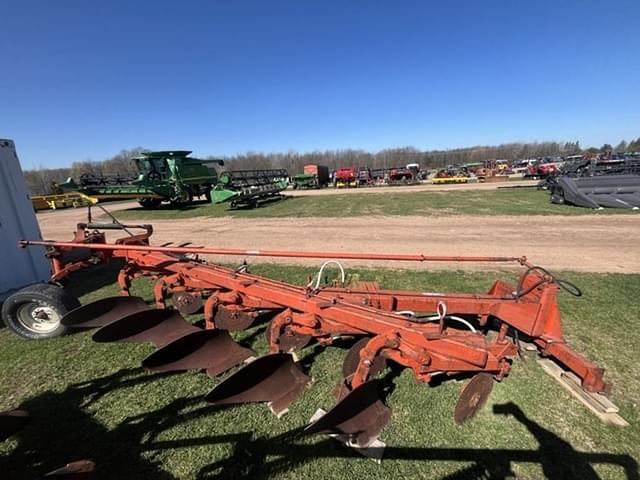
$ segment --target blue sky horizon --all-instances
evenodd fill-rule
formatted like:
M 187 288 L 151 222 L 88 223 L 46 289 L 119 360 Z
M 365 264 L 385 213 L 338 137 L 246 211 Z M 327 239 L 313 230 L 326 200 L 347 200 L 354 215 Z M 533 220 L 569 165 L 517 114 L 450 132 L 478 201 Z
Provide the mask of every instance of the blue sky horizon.
M 424 150 L 535 141 L 578 141 L 586 147 L 640 138 L 640 39 L 635 24 L 640 16 L 640 1 L 554 1 L 524 2 L 502 1 L 474 2 L 363 1 L 343 2 L 248 1 L 226 2 L 113 1 L 105 2 L 23 0 L 4 3 L 0 50 L 6 68 L 0 78 L 0 137 L 15 139 L 23 168 L 69 166 L 73 161 L 106 159 L 127 148 L 190 149 L 198 155 L 231 155 L 248 151 L 275 152 L 354 148 L 374 151 L 409 145 Z

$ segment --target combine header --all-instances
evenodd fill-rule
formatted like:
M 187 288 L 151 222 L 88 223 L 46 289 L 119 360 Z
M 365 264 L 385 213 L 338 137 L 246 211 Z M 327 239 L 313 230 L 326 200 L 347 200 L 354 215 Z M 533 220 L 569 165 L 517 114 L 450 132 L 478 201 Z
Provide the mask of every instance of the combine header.
M 606 208 L 625 208 L 633 210 L 640 210 L 640 158 L 630 158 L 601 160 L 581 158 L 565 165 L 562 170 L 555 175 L 549 176 L 540 186 L 545 187 L 550 191 L 552 203 L 573 205 L 581 207 L 597 209 Z
M 263 203 L 281 199 L 281 192 L 288 187 L 288 172 L 284 169 L 269 169 L 265 170 L 244 170 L 228 171 L 221 174 L 219 181 L 212 193 L 211 200 L 213 204 L 229 202 L 232 208 L 239 207 L 255 207 Z
M 282 415 L 312 381 L 298 363 L 295 353 L 313 342 L 326 347 L 341 339 L 353 339 L 342 368 L 343 379 L 336 391 L 337 403 L 323 416 L 306 427 L 301 435 L 328 433 L 346 436 L 354 447 L 367 447 L 374 442 L 392 416 L 382 397 L 380 378 L 389 362 L 411 369 L 416 381 L 427 384 L 436 379 L 455 377 L 468 379 L 452 412 L 456 423 L 462 423 L 474 416 L 486 401 L 495 382 L 506 378 L 524 337 L 536 346 L 541 354 L 555 360 L 578 376 L 585 391 L 605 392 L 604 371 L 570 348 L 563 336 L 556 294 L 562 289 L 579 296 L 578 288 L 521 257 L 448 257 L 423 255 L 266 251 L 150 245 L 151 225 L 80 224 L 72 242 L 42 241 L 21 241 L 20 246 L 44 246 L 53 263 L 55 281 L 77 269 L 119 258 L 126 262 L 118 277 L 122 296 L 102 299 L 68 312 L 60 321 L 65 328 L 97 329 L 92 338 L 98 342 L 149 342 L 157 348 L 141 364 L 153 371 L 204 370 L 214 380 L 232 368 L 246 364 L 217 383 L 203 398 L 212 404 L 266 403 L 276 415 Z M 344 270 L 339 286 L 320 287 L 324 266 L 338 259 L 356 259 L 419 262 L 497 262 L 521 264 L 523 271 L 516 285 L 497 280 L 488 292 L 475 294 L 394 291 L 381 289 L 373 283 L 344 286 Z M 247 273 L 245 265 L 235 269 L 206 262 L 201 255 L 265 256 L 327 259 L 317 276 L 305 286 L 296 286 Z M 251 361 L 255 352 L 234 342 L 230 332 L 245 329 L 261 321 L 267 321 L 266 332 L 270 353 Z M 143 276 L 155 279 L 155 308 L 150 308 L 142 299 L 128 296 L 132 280 Z M 142 229 L 142 233 L 107 243 L 101 229 Z M 192 324 L 182 316 L 203 311 L 203 328 Z M 40 310 L 34 318 L 44 321 L 46 312 Z

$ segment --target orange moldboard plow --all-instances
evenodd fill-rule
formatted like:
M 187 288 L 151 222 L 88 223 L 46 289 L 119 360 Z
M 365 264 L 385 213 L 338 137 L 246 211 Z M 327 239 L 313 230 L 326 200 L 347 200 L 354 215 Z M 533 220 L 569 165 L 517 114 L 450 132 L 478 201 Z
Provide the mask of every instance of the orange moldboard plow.
M 214 404 L 265 402 L 277 416 L 283 414 L 312 381 L 296 360 L 295 352 L 309 344 L 325 346 L 342 339 L 357 339 L 345 357 L 343 368 L 344 379 L 337 390 L 338 402 L 326 414 L 305 428 L 300 434 L 337 433 L 359 447 L 372 445 L 392 416 L 382 398 L 380 378 L 389 363 L 409 368 L 417 381 L 425 383 L 455 375 L 469 377 L 452 412 L 456 423 L 467 421 L 485 404 L 495 381 L 505 379 L 519 350 L 519 337 L 524 336 L 546 356 L 555 359 L 580 378 L 585 391 L 605 392 L 604 371 L 567 346 L 563 335 L 556 295 L 561 288 L 580 296 L 578 288 L 520 257 L 447 257 L 326 252 L 253 251 L 198 247 L 150 246 L 151 226 L 141 226 L 146 232 L 107 243 L 99 230 L 80 223 L 73 242 L 22 241 L 20 245 L 45 245 L 53 261 L 54 279 L 60 279 L 80 268 L 118 258 L 126 260 L 118 278 L 123 296 L 98 300 L 68 313 L 61 321 L 66 327 L 99 328 L 92 337 L 99 342 L 149 342 L 157 348 L 141 364 L 154 371 L 203 370 L 213 379 L 242 363 L 247 364 L 222 380 L 204 398 Z M 223 255 L 408 261 L 515 262 L 524 268 L 516 286 L 497 280 L 487 293 L 471 294 L 398 291 L 383 290 L 374 284 L 321 288 L 319 280 L 302 287 L 249 274 L 245 265 L 235 270 L 204 261 L 200 255 Z M 245 329 L 265 318 L 269 353 L 252 361 L 254 351 L 235 342 L 228 331 Z M 154 291 L 155 308 L 150 308 L 142 299 L 128 296 L 132 280 L 147 276 L 156 280 Z M 91 258 L 80 263 L 64 262 L 76 248 L 90 252 Z M 185 319 L 180 312 L 187 314 L 203 313 L 204 329 Z M 169 300 L 179 311 L 166 306 Z

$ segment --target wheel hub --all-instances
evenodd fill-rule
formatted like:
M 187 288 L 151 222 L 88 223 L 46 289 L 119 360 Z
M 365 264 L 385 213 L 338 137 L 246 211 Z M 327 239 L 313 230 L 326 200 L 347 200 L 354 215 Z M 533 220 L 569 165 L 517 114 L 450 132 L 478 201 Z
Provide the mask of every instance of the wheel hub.
M 28 330 L 35 333 L 47 333 L 56 329 L 59 325 L 61 317 L 59 313 L 49 306 L 31 304 L 27 304 L 20 307 L 17 312 L 17 317 L 21 325 Z

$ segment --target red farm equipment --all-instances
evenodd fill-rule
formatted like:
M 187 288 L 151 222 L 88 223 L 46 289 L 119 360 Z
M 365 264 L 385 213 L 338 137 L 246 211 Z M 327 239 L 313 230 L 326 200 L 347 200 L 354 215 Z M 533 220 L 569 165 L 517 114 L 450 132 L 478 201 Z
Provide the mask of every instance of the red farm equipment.
M 388 174 L 388 184 L 408 184 L 419 183 L 420 180 L 419 177 L 420 168 L 418 164 L 409 164 L 404 167 L 396 167 L 389 169 Z
M 555 174 L 560 170 L 564 162 L 562 158 L 558 157 L 546 157 L 539 160 L 535 163 L 530 165 L 529 166 L 525 175 L 526 178 L 543 179 Z
M 346 187 L 358 187 L 358 169 L 355 167 L 347 167 L 345 168 L 340 168 L 336 169 L 334 176 L 334 183 L 335 187 L 339 188 Z
M 218 382 L 203 398 L 213 404 L 264 402 L 279 416 L 306 388 L 312 380 L 296 361 L 295 352 L 311 344 L 324 346 L 348 339 L 355 339 L 345 358 L 335 406 L 303 430 L 302 435 L 333 433 L 346 436 L 354 446 L 367 447 L 375 441 L 392 415 L 382 399 L 380 377 L 389 361 L 411 370 L 417 382 L 428 383 L 452 377 L 469 377 L 453 410 L 456 424 L 472 418 L 486 401 L 494 383 L 506 378 L 524 337 L 544 356 L 554 359 L 576 375 L 587 392 L 606 392 L 603 370 L 569 347 L 563 335 L 556 294 L 563 289 L 580 296 L 578 288 L 520 257 L 472 257 L 324 252 L 260 251 L 149 244 L 152 229 L 150 225 L 79 224 L 74 239 L 69 242 L 24 240 L 20 246 L 44 246 L 53 263 L 53 280 L 60 280 L 76 270 L 117 259 L 125 262 L 117 278 L 123 295 L 99 300 L 67 312 L 60 322 L 65 328 L 98 329 L 92 336 L 96 342 L 151 342 L 157 349 L 141 362 L 144 367 L 158 372 L 201 369 Z M 247 273 L 246 268 L 229 268 L 205 261 L 203 255 L 263 256 L 328 259 L 356 259 L 419 262 L 514 262 L 524 269 L 515 286 L 497 279 L 488 292 L 473 294 L 383 290 L 373 283 L 346 285 L 320 287 L 321 271 L 305 286 L 297 286 Z M 269 354 L 246 363 L 255 353 L 234 341 L 230 333 L 266 320 Z M 155 278 L 155 308 L 150 307 L 140 298 L 129 296 L 131 282 L 140 277 Z M 129 235 L 107 244 L 103 229 L 125 230 Z M 203 312 L 203 327 L 187 322 L 183 315 Z M 219 382 L 218 377 L 241 363 L 247 364 Z M 135 227 L 143 233 L 130 234 Z

